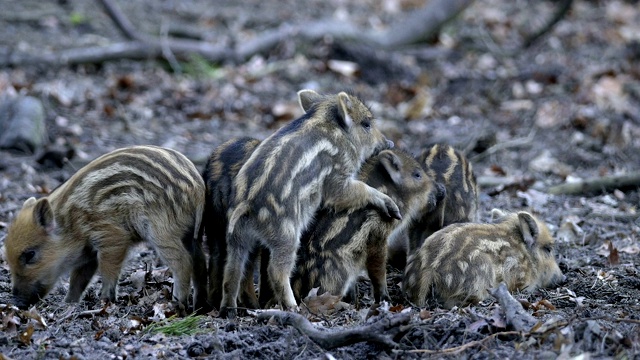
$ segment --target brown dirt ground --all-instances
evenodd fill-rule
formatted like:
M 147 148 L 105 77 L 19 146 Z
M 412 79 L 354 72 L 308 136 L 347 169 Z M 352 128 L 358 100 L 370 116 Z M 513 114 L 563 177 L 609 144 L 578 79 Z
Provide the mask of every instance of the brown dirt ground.
M 234 136 L 250 134 L 261 139 L 300 113 L 294 94 L 304 87 L 329 93 L 351 88 L 366 100 L 380 120 L 382 131 L 398 145 L 415 153 L 430 143 L 444 141 L 466 150 L 482 183 L 481 210 L 485 221 L 491 208 L 529 209 L 549 223 L 558 241 L 558 262 L 569 280 L 560 287 L 515 295 L 533 304 L 530 311 L 545 325 L 536 334 L 488 337 L 505 329 L 497 305 L 490 301 L 476 306 L 447 311 L 433 307 L 413 310 L 399 292 L 400 274 L 390 268 L 389 285 L 394 304 L 413 311 L 412 328 L 392 350 L 368 342 L 327 351 L 290 328 L 258 324 L 252 315 L 233 322 L 207 315 L 198 323 L 199 334 L 176 336 L 150 333 L 140 329 L 171 313 L 166 300 L 172 277 L 146 247 L 135 250 L 121 278 L 118 302 L 103 309 L 97 297 L 98 279 L 79 305 L 64 305 L 65 280 L 32 313 L 42 315 L 47 327 L 4 305 L 11 303 L 9 265 L 0 257 L 0 358 L 111 358 L 166 357 L 259 358 L 263 359 L 460 357 L 465 358 L 570 358 L 581 355 L 597 358 L 634 358 L 640 354 L 639 188 L 634 186 L 603 194 L 545 195 L 546 187 L 574 179 L 620 174 L 639 169 L 640 159 L 640 10 L 637 1 L 575 1 L 571 12 L 545 39 L 527 50 L 518 50 L 524 33 L 542 25 L 557 2 L 483 0 L 475 2 L 430 45 L 438 49 L 433 56 L 422 56 L 425 45 L 387 55 L 388 61 L 364 64 L 356 76 L 341 75 L 326 66 L 329 59 L 349 59 L 349 51 L 327 39 L 311 44 L 290 39 L 266 53 L 239 64 L 210 65 L 196 59 L 183 63 L 183 74 L 173 74 L 165 62 L 125 60 L 60 68 L 41 66 L 0 68 L 0 94 L 24 93 L 40 98 L 45 106 L 51 147 L 71 147 L 77 152 L 72 164 L 61 169 L 44 167 L 36 162 L 38 156 L 0 151 L 0 239 L 5 238 L 7 225 L 26 198 L 45 194 L 70 176 L 77 167 L 112 149 L 132 144 L 157 144 L 181 150 L 200 166 L 213 147 Z M 218 43 L 240 41 L 284 22 L 300 23 L 334 16 L 366 26 L 382 26 L 400 15 L 389 10 L 395 5 L 405 11 L 424 2 L 407 0 L 367 1 L 215 1 L 139 1 L 120 4 L 141 30 L 156 34 L 164 23 L 198 28 L 207 40 Z M 71 1 L 45 2 L 26 0 L 3 2 L 0 18 L 0 50 L 48 51 L 120 40 L 121 36 L 94 2 Z M 366 306 L 323 317 L 323 325 L 332 330 L 366 324 Z M 371 304 L 367 282 L 359 282 L 364 305 Z M 451 354 L 443 350 L 464 345 L 469 346 Z M 504 186 L 488 183 L 492 177 L 508 184 Z M 610 246 L 618 251 L 619 257 L 611 256 Z M 436 353 L 405 352 L 422 349 Z

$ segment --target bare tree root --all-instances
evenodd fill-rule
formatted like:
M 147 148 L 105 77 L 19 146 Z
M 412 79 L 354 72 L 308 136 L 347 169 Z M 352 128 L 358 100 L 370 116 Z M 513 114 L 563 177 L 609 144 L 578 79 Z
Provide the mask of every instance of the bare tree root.
M 336 331 L 322 331 L 313 326 L 305 317 L 299 314 L 290 312 L 278 311 L 277 310 L 261 312 L 258 316 L 258 321 L 264 321 L 273 319 L 278 323 L 284 326 L 292 326 L 323 348 L 327 350 L 365 341 L 380 344 L 389 348 L 393 348 L 398 345 L 393 339 L 398 335 L 407 331 L 411 326 L 407 325 L 411 319 L 411 315 L 407 313 L 403 313 L 383 316 L 382 318 L 370 324 L 351 329 Z
M 640 187 L 640 171 L 625 174 L 587 179 L 574 183 L 567 183 L 554 186 L 547 189 L 547 193 L 555 195 L 561 194 L 572 195 L 601 193 L 618 189 Z
M 497 287 L 489 291 L 492 296 L 496 298 L 505 312 L 507 324 L 513 325 L 514 330 L 529 333 L 532 328 L 537 324 L 537 320 L 533 316 L 526 312 L 522 306 L 509 292 L 504 282 Z
M 385 30 L 375 32 L 357 27 L 348 22 L 320 21 L 315 23 L 292 25 L 286 24 L 274 30 L 262 32 L 252 40 L 239 42 L 234 49 L 223 45 L 216 45 L 196 40 L 152 37 L 138 32 L 133 25 L 112 0 L 99 0 L 106 12 L 128 41 L 109 45 L 64 50 L 46 54 L 16 53 L 0 54 L 0 66 L 34 64 L 63 65 L 83 63 L 95 63 L 124 58 L 134 59 L 163 58 L 171 61 L 172 57 L 185 58 L 192 54 L 196 54 L 211 62 L 234 61 L 241 61 L 259 53 L 269 50 L 282 41 L 293 38 L 309 41 L 315 41 L 329 35 L 338 41 L 352 41 L 378 48 L 390 49 L 425 41 L 439 31 L 442 26 L 471 4 L 474 0 L 431 0 L 425 6 L 398 20 Z

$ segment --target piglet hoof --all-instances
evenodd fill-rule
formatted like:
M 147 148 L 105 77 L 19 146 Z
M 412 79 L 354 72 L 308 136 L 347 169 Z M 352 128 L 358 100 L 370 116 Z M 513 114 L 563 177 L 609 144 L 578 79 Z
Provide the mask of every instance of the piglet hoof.
M 391 304 L 392 303 L 391 300 L 390 296 L 387 294 L 382 294 L 378 302 L 379 303 L 383 302 L 387 302 Z
M 236 318 L 237 316 L 237 309 L 235 308 L 231 308 L 224 306 L 222 306 L 219 312 L 219 317 L 222 318 L 226 318 L 232 320 Z
M 111 299 L 107 297 L 101 297 L 100 301 L 103 308 L 105 308 L 115 303 L 115 299 Z
M 213 310 L 213 308 L 208 302 L 204 301 L 197 301 L 194 305 L 193 312 L 199 315 L 203 315 L 208 313 Z
M 185 305 L 178 301 L 174 301 L 176 300 L 170 302 L 172 306 L 175 310 L 177 316 L 182 317 L 186 317 L 187 315 L 187 311 Z
M 391 199 L 387 199 L 389 200 L 385 201 L 386 211 L 387 216 L 391 218 L 401 220 L 402 218 L 399 209 L 395 203 Z

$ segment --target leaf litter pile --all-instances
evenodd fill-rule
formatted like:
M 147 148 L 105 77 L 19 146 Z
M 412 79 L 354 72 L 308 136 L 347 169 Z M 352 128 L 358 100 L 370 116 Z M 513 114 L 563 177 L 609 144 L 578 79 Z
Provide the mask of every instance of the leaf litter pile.
M 0 358 L 258 358 L 262 359 L 467 357 L 472 358 L 575 358 L 632 357 L 640 355 L 639 186 L 636 175 L 640 166 L 640 10 L 634 1 L 574 1 L 570 11 L 547 35 L 527 49 L 521 48 L 522 33 L 536 27 L 553 13 L 556 2 L 478 0 L 444 28 L 431 44 L 358 58 L 356 45 L 339 44 L 328 37 L 314 43 L 292 38 L 242 62 L 214 64 L 200 58 L 181 60 L 181 74 L 165 62 L 120 60 L 56 68 L 33 66 L 0 67 L 0 97 L 34 96 L 43 102 L 49 143 L 32 155 L 0 150 L 0 240 L 25 198 L 45 195 L 91 159 L 121 146 L 148 143 L 181 150 L 201 168 L 212 149 L 233 136 L 248 135 L 263 138 L 300 114 L 294 94 L 304 87 L 330 93 L 351 88 L 369 104 L 386 136 L 414 154 L 433 142 L 446 142 L 465 152 L 472 162 L 481 187 L 481 220 L 488 220 L 491 208 L 531 211 L 549 224 L 557 242 L 558 263 L 568 279 L 561 287 L 507 295 L 497 289 L 494 298 L 474 306 L 445 310 L 432 303 L 423 308 L 412 307 L 401 294 L 402 273 L 389 267 L 387 279 L 392 303 L 373 304 L 370 285 L 365 279 L 359 281 L 359 305 L 349 304 L 332 295 L 310 293 L 296 314 L 251 311 L 231 322 L 214 313 L 180 318 L 169 301 L 173 281 L 169 269 L 144 245 L 132 251 L 120 280 L 117 303 L 105 304 L 98 299 L 99 277 L 78 304 L 65 304 L 66 278 L 42 301 L 27 311 L 12 306 L 10 272 L 3 254 L 0 262 Z M 273 1 L 217 2 L 215 7 L 204 1 L 160 5 L 147 0 L 121 5 L 128 14 L 147 14 L 136 26 L 149 33 L 159 33 L 164 25 L 192 25 L 210 41 L 244 41 L 285 21 L 300 22 L 331 18 L 376 28 L 424 2 L 399 0 L 291 3 L 284 9 Z M 60 49 L 119 40 L 122 36 L 94 2 L 38 2 L 29 0 L 9 3 L 0 28 L 0 49 Z M 245 9 L 260 5 L 260 16 Z

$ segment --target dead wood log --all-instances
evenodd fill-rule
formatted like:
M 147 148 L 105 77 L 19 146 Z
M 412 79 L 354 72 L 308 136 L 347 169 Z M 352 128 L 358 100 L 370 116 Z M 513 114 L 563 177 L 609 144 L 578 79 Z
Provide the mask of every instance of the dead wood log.
M 582 194 L 586 195 L 606 192 L 617 189 L 636 188 L 640 187 L 640 171 L 625 174 L 601 177 L 587 179 L 576 183 L 567 183 L 554 186 L 547 189 L 547 193 L 555 195 L 563 194 L 568 195 L 578 195 Z
M 471 4 L 474 0 L 431 0 L 423 7 L 413 12 L 405 18 L 399 19 L 386 30 L 372 35 L 374 43 L 383 48 L 393 48 L 425 41 L 429 39 L 440 30 L 442 26 L 458 15 L 462 11 Z
M 283 326 L 292 326 L 323 348 L 327 350 L 365 341 L 377 343 L 390 348 L 394 348 L 398 345 L 393 339 L 398 335 L 405 332 L 412 327 L 408 324 L 411 318 L 410 314 L 404 313 L 389 315 L 384 315 L 379 319 L 373 323 L 350 329 L 331 331 L 322 331 L 317 328 L 305 317 L 296 313 L 273 310 L 260 313 L 257 319 L 262 322 L 273 319 L 279 324 Z
M 529 332 L 537 324 L 537 320 L 534 317 L 524 310 L 523 306 L 509 293 L 505 283 L 501 283 L 498 287 L 489 290 L 490 294 L 497 299 L 505 313 L 507 324 L 511 324 L 516 331 Z
M 99 0 L 108 15 L 129 41 L 105 46 L 71 49 L 45 54 L 16 53 L 0 54 L 0 66 L 34 64 L 62 65 L 84 63 L 97 63 L 122 58 L 136 59 L 153 58 L 166 58 L 168 53 L 175 57 L 184 58 L 191 54 L 196 54 L 212 62 L 231 61 L 241 61 L 259 53 L 269 50 L 282 41 L 293 38 L 314 41 L 329 36 L 339 41 L 351 41 L 379 48 L 390 49 L 425 41 L 439 31 L 442 26 L 471 4 L 474 0 L 431 0 L 425 6 L 398 20 L 385 30 L 373 32 L 358 27 L 349 22 L 327 21 L 294 25 L 285 24 L 274 30 L 262 32 L 253 39 L 246 41 L 237 41 L 235 48 L 194 40 L 166 38 L 160 39 L 140 33 L 136 29 L 112 0 Z

